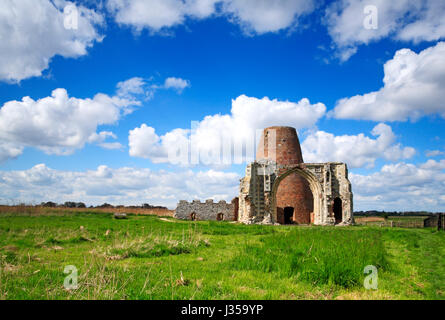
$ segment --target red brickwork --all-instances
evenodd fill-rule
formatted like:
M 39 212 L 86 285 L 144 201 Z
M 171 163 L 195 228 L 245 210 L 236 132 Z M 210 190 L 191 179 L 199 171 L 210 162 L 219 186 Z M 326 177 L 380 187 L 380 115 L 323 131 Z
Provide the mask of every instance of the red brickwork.
M 279 211 L 284 213 L 284 208 L 289 207 L 295 208 L 294 209 L 293 221 L 299 224 L 311 224 L 311 219 L 310 215 L 313 211 L 313 196 L 308 183 L 306 179 L 295 173 L 288 176 L 279 183 L 277 194 L 277 208 L 282 208 L 282 210 L 277 210 L 277 216 Z M 276 217 L 280 224 L 284 224 L 284 217 Z
M 285 221 L 284 212 L 285 207 L 292 207 L 294 210 L 293 221 L 299 224 L 311 224 L 311 214 L 313 211 L 313 196 L 308 183 L 306 179 L 295 173 L 288 176 L 279 183 L 277 194 L 277 221 L 283 225 Z M 290 165 L 303 164 L 303 159 L 300 144 L 296 130 L 290 127 L 271 127 L 265 129 L 260 141 L 257 153 L 257 160 L 265 159 L 274 160 L 279 165 Z M 274 143 L 269 140 L 274 138 L 276 139 Z
M 286 165 L 303 163 L 303 159 L 299 140 L 295 128 L 287 127 L 271 127 L 264 129 L 259 145 L 257 153 L 257 160 L 266 159 L 273 160 L 280 164 Z M 275 135 L 276 139 L 275 144 L 268 141 Z

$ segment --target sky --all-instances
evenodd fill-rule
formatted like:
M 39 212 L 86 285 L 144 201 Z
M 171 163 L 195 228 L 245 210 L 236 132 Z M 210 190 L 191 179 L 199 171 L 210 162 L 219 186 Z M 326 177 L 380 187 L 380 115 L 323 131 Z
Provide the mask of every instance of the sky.
M 258 129 L 276 125 L 291 126 L 298 130 L 305 162 L 347 162 L 354 198 L 354 210 L 444 211 L 445 202 L 445 41 L 445 2 L 438 0 L 363 1 L 359 0 L 316 1 L 312 0 L 107 0 L 100 1 L 28 0 L 0 0 L 0 203 L 6 204 L 77 201 L 92 205 L 105 203 L 131 205 L 146 203 L 174 208 L 179 200 L 209 199 L 229 201 L 236 196 L 246 163 L 253 160 L 247 149 L 253 150 Z

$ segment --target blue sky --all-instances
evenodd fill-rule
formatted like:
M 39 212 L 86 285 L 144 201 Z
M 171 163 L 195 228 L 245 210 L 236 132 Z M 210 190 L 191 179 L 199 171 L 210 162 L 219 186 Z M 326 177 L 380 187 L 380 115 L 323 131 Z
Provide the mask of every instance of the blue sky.
M 378 22 L 374 29 L 364 28 L 366 1 L 271 1 L 258 2 L 233 0 L 147 1 L 77 1 L 2 1 L 0 20 L 0 53 L 0 162 L 0 202 L 83 201 L 89 203 L 139 204 L 146 202 L 174 207 L 177 201 L 209 198 L 230 200 L 237 192 L 239 178 L 243 176 L 245 164 L 221 165 L 178 165 L 170 162 L 165 153 L 190 136 L 191 121 L 198 121 L 197 141 L 205 151 L 215 150 L 211 137 L 245 140 L 249 131 L 276 124 L 293 126 L 298 129 L 305 159 L 309 162 L 341 161 L 349 164 L 356 209 L 423 210 L 441 211 L 445 203 L 445 155 L 444 128 L 445 44 L 441 42 L 445 35 L 445 6 L 438 1 L 397 2 L 374 1 Z M 77 28 L 67 29 L 65 23 L 74 11 L 77 15 Z M 34 16 L 31 4 L 37 5 L 46 15 Z M 51 98 L 54 89 L 65 89 L 67 97 L 59 92 L 58 98 Z

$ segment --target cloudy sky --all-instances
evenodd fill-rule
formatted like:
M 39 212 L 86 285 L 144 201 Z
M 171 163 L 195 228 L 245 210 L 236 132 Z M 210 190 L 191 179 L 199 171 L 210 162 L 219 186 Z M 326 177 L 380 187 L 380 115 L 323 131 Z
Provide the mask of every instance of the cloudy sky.
M 179 199 L 231 199 L 237 194 L 239 180 L 243 175 L 246 162 L 252 160 L 247 150 L 254 150 L 256 130 L 273 125 L 288 125 L 298 129 L 305 162 L 342 161 L 349 165 L 356 210 L 420 210 L 443 211 L 445 203 L 445 41 L 445 2 L 441 0 L 339 0 L 333 1 L 293 0 L 88 0 L 71 2 L 62 0 L 0 0 L 0 203 L 26 203 L 82 201 L 88 204 L 134 204 L 149 203 L 174 208 Z

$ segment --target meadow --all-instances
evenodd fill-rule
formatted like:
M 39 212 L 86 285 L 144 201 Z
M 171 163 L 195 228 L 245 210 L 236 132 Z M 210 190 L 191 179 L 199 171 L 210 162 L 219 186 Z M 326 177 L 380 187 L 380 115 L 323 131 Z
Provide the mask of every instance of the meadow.
M 406 229 L 371 226 L 336 227 L 317 227 L 244 225 L 226 222 L 180 221 L 170 217 L 130 214 L 126 220 L 116 220 L 111 213 L 82 211 L 8 212 L 4 209 L 0 214 L 0 299 L 239 299 L 445 299 L 445 232 L 431 229 Z M 364 268 L 369 264 L 378 269 L 378 290 L 364 289 Z M 78 273 L 78 289 L 65 289 L 64 282 L 68 275 L 63 272 L 67 266 L 75 266 Z

